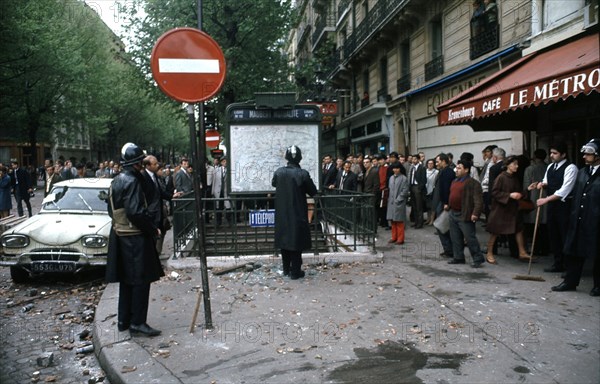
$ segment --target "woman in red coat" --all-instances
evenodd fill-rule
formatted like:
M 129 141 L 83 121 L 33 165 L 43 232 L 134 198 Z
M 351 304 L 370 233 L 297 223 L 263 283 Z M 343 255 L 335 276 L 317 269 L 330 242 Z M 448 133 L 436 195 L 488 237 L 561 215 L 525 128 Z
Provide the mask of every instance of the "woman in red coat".
M 518 160 L 516 156 L 510 156 L 504 162 L 504 171 L 496 178 L 491 192 L 492 198 L 491 210 L 486 228 L 490 235 L 488 242 L 486 260 L 491 264 L 498 264 L 493 253 L 493 247 L 498 235 L 510 235 L 515 234 L 517 244 L 519 252 L 519 260 L 524 261 L 529 261 L 529 256 L 525 250 L 522 219 L 518 211 L 518 200 L 522 199 L 523 195 L 521 184 L 516 174 L 518 167 Z

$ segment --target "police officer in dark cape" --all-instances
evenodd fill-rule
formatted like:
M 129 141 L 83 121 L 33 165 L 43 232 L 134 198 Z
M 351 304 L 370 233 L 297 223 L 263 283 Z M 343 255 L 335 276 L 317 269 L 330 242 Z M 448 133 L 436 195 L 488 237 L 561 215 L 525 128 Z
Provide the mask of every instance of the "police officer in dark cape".
M 301 269 L 302 261 L 302 251 L 311 249 L 311 240 L 308 216 L 307 195 L 312 197 L 317 193 L 317 189 L 308 172 L 301 168 L 299 164 L 302 158 L 300 147 L 293 145 L 286 150 L 285 158 L 288 162 L 287 166 L 277 169 L 274 174 L 271 185 L 276 188 L 275 205 L 275 247 L 281 249 L 283 269 L 283 274 L 293 279 L 303 278 L 305 274 Z
M 144 181 L 141 173 L 143 160 L 145 156 L 142 150 L 136 144 L 128 143 L 123 146 L 121 151 L 123 170 L 112 182 L 109 200 L 109 212 L 112 218 L 112 226 L 110 236 L 106 276 L 107 282 L 119 282 L 118 327 L 119 331 L 129 330 L 132 336 L 136 335 L 153 336 L 159 335 L 161 331 L 154 329 L 147 324 L 147 317 L 150 289 L 150 284 L 164 275 L 156 249 L 155 244 L 160 233 L 147 209 L 147 205 L 142 188 Z

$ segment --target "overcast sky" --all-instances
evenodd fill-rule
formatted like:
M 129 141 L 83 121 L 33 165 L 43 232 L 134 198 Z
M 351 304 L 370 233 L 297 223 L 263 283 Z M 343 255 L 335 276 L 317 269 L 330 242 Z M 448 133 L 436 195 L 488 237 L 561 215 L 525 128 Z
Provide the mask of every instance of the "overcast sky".
M 127 21 L 127 15 L 124 9 L 126 4 L 127 5 L 131 6 L 132 2 L 125 0 L 85 0 L 86 3 L 99 14 L 103 21 L 120 37 L 124 32 L 124 27 Z

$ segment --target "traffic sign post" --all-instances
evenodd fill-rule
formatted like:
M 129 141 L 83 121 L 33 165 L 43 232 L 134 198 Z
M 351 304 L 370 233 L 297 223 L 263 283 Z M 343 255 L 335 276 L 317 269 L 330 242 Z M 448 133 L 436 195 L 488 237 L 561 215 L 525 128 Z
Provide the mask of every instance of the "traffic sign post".
M 160 89 L 170 97 L 180 102 L 195 103 L 207 100 L 215 96 L 222 86 L 225 80 L 226 68 L 223 52 L 217 43 L 205 32 L 192 28 L 176 28 L 167 32 L 160 37 L 152 50 L 151 59 L 151 67 L 153 76 Z
M 201 243 L 198 248 L 201 267 L 202 282 L 205 314 L 205 328 L 212 329 L 212 323 L 206 254 L 204 250 L 204 220 L 202 216 L 201 185 L 206 186 L 206 174 L 205 159 L 206 147 L 204 131 L 203 105 L 200 104 L 200 146 L 196 136 L 194 109 L 194 103 L 200 103 L 214 97 L 222 87 L 225 79 L 226 67 L 223 52 L 217 43 L 207 34 L 201 31 L 201 0 L 198 2 L 199 22 L 199 29 L 189 28 L 177 28 L 166 32 L 157 41 L 152 51 L 151 58 L 151 68 L 153 77 L 161 91 L 171 98 L 178 101 L 188 103 L 188 116 L 192 146 L 192 162 L 200 171 L 200 181 L 197 176 L 193 177 L 195 202 L 196 220 Z M 194 315 L 190 331 L 194 329 L 196 316 Z

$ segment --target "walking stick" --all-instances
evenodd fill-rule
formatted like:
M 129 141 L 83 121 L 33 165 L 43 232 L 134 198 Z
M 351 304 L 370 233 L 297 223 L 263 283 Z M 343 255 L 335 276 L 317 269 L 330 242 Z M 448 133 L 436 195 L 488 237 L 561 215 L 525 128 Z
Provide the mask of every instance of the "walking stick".
M 539 276 L 534 276 L 530 275 L 531 271 L 533 256 L 534 249 L 536 240 L 540 214 L 541 206 L 537 205 L 536 217 L 534 227 L 534 231 L 532 240 L 531 251 L 530 250 L 528 269 L 527 275 L 515 275 L 512 279 L 523 280 L 539 281 L 542 282 L 546 280 L 543 277 Z M 540 189 L 540 191 L 538 199 L 542 198 L 543 194 L 543 189 Z
M 194 311 L 193 316 L 192 322 L 190 326 L 190 333 L 193 334 L 197 317 L 198 312 L 200 307 L 201 299 L 202 301 L 203 290 L 199 288 L 198 295 Z

